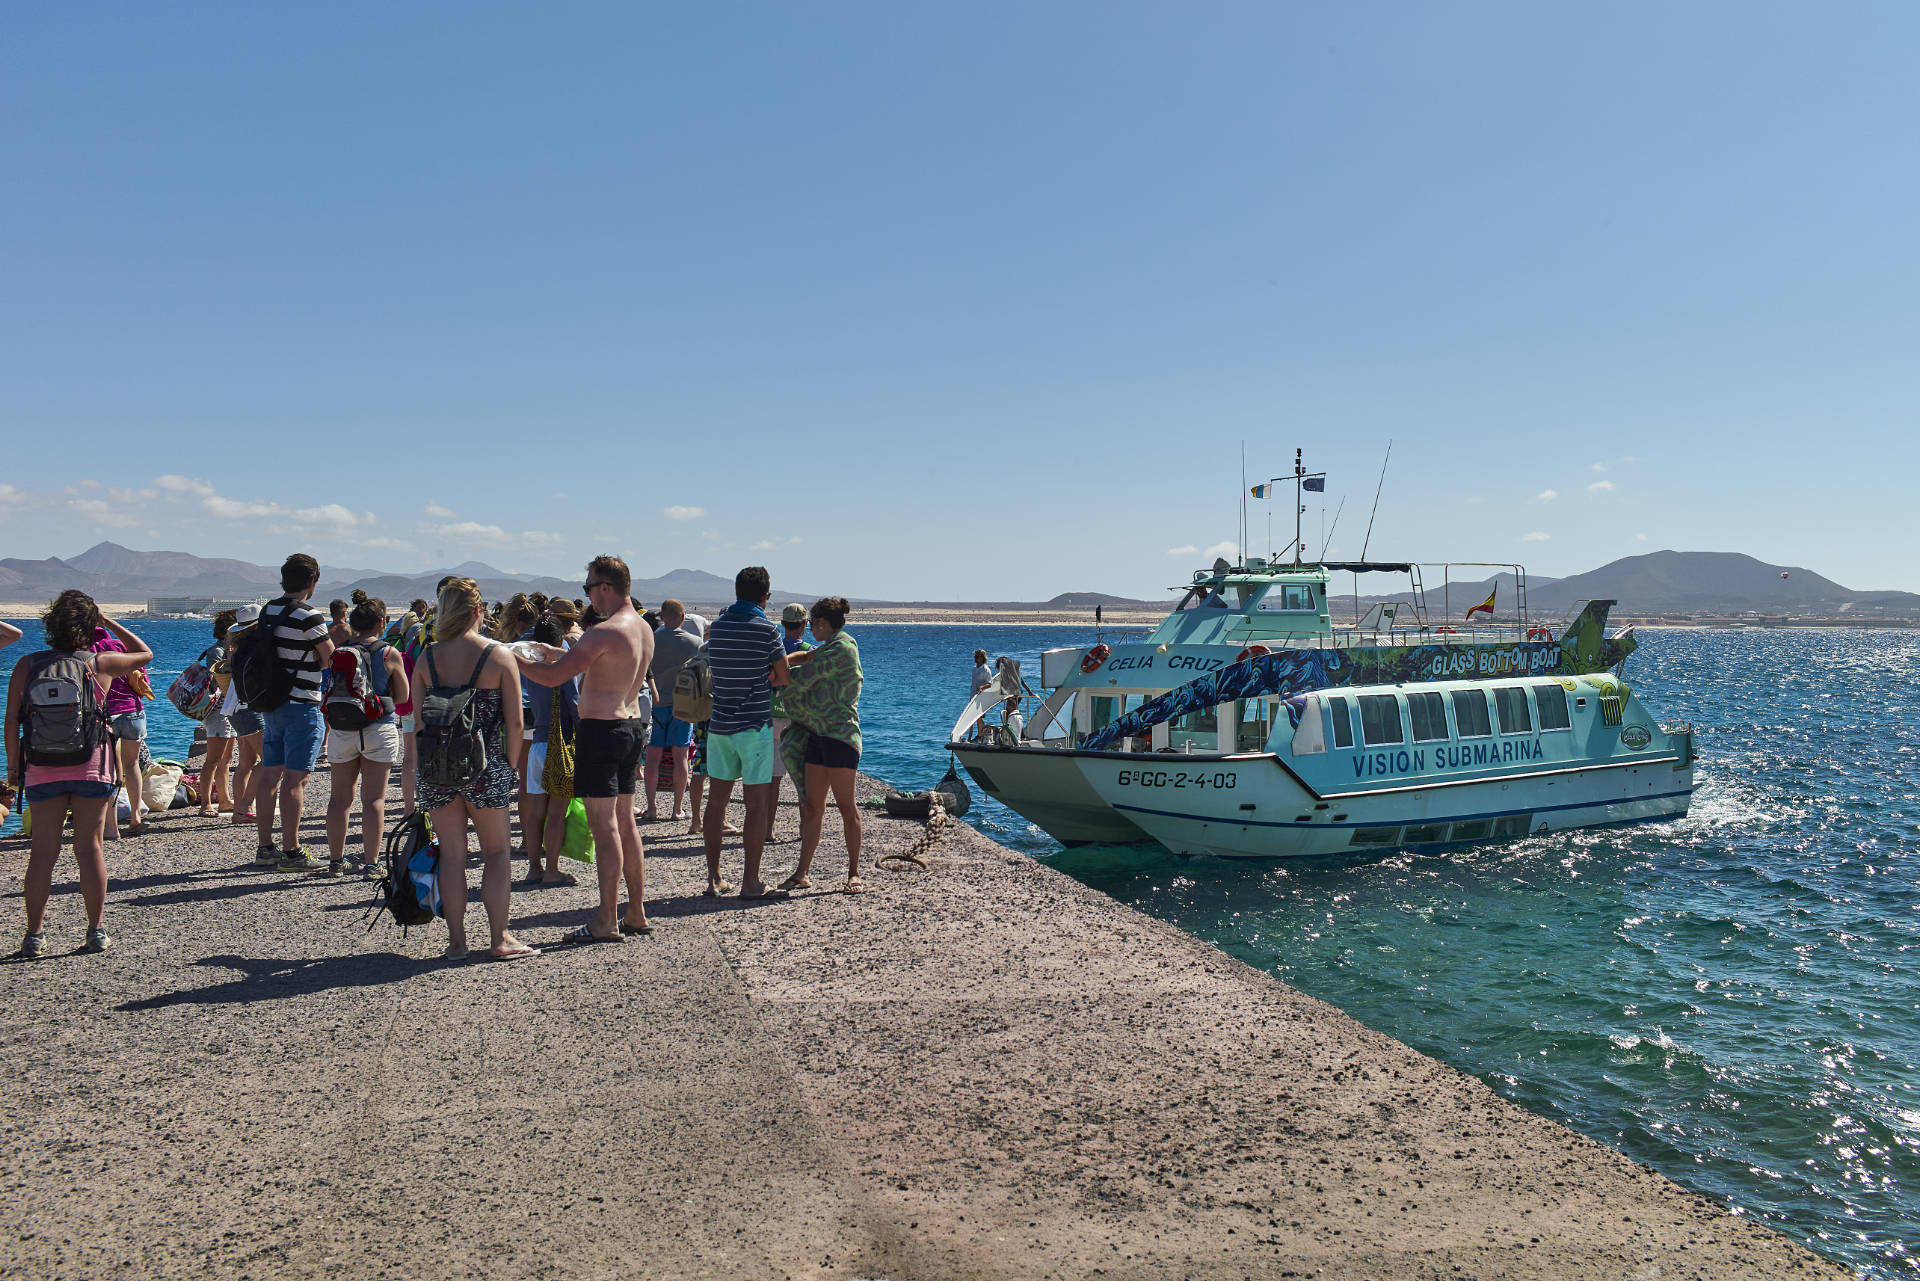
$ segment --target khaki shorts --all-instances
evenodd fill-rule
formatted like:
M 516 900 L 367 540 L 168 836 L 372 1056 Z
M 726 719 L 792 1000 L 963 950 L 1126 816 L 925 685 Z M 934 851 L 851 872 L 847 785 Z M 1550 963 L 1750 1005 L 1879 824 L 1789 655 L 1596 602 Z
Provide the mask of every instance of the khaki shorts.
M 392 765 L 397 763 L 401 756 L 400 726 L 395 722 L 389 721 L 374 724 L 358 731 L 329 730 L 327 736 L 327 752 L 329 760 L 337 765 L 361 759 L 373 764 Z

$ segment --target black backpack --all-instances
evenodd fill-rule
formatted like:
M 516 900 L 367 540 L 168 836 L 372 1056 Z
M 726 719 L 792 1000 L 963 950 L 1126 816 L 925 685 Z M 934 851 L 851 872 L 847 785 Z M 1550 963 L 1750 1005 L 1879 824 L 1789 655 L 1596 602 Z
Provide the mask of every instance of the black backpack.
M 273 630 L 279 617 L 284 617 L 284 608 L 274 615 L 271 606 L 262 611 L 260 618 L 244 632 L 232 647 L 230 670 L 240 698 L 250 710 L 263 713 L 275 710 L 290 700 L 294 687 L 294 674 L 281 660 Z
M 384 664 L 385 642 L 375 640 L 364 642 L 353 642 L 335 649 L 330 665 L 332 681 L 323 706 L 324 717 L 330 728 L 348 732 L 360 731 L 393 712 L 395 702 L 389 697 L 374 693 L 372 675 L 376 664 Z
M 378 924 L 378 912 L 385 911 L 405 931 L 408 927 L 430 923 L 436 914 L 433 904 L 422 900 L 420 892 L 422 881 L 416 875 L 416 862 L 431 886 L 436 875 L 439 851 L 424 813 L 418 811 L 398 821 L 384 841 L 385 875 L 377 882 L 375 897 L 365 915 L 372 918 L 368 931 Z M 429 896 L 437 903 L 436 885 Z
M 25 696 L 21 701 L 26 762 L 47 767 L 80 765 L 90 761 L 109 737 L 108 723 L 95 684 L 95 654 L 86 651 L 72 653 L 48 650 L 29 656 L 24 673 Z
M 430 684 L 416 699 L 416 728 L 419 777 L 428 784 L 444 790 L 457 790 L 470 786 L 481 777 L 487 766 L 486 746 L 479 727 L 476 684 L 492 649 L 484 647 L 467 682 L 460 686 L 442 686 L 434 660 L 434 646 L 429 646 L 423 656 Z

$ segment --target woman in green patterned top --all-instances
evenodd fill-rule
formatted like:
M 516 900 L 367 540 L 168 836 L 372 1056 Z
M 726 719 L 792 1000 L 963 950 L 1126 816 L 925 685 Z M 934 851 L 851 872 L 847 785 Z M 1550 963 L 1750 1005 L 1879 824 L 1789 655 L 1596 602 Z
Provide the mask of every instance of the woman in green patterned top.
M 858 705 L 863 679 L 857 644 L 843 630 L 849 606 L 845 598 L 829 597 L 812 605 L 809 620 L 817 647 L 788 655 L 792 682 L 780 691 L 781 714 L 791 721 L 781 740 L 782 758 L 800 793 L 802 841 L 798 867 L 779 888 L 790 891 L 812 887 L 808 874 L 821 835 L 829 792 L 841 814 L 850 865 L 845 891 L 856 894 L 865 890 L 860 877 L 861 824 L 855 798 L 855 775 L 861 751 Z

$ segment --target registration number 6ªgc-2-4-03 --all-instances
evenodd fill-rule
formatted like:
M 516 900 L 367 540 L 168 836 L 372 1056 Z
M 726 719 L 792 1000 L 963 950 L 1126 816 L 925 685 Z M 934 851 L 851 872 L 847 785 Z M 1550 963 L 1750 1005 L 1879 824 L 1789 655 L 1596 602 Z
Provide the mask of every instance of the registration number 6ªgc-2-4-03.
M 1117 785 L 1155 788 L 1188 789 L 1232 789 L 1237 787 L 1237 774 L 1226 771 L 1210 773 L 1206 772 L 1140 769 L 1118 771 Z

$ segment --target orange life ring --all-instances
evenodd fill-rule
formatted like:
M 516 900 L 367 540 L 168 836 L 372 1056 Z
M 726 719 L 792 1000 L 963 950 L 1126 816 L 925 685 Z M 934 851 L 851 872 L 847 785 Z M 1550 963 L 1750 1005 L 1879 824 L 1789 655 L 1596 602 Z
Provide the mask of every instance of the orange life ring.
M 1528 641 L 1541 640 L 1550 641 L 1554 639 L 1551 630 L 1544 627 L 1536 626 L 1530 628 L 1525 636 Z
M 1273 651 L 1268 647 L 1261 644 L 1254 644 L 1243 649 L 1237 656 L 1235 662 L 1239 663 L 1247 661 L 1251 658 L 1269 655 Z
M 1094 646 L 1083 658 L 1080 665 L 1080 669 L 1083 674 L 1091 674 L 1099 669 L 1111 654 L 1110 647 L 1102 642 Z
M 1442 634 L 1449 635 L 1457 634 L 1457 629 L 1451 626 L 1444 625 L 1433 629 L 1436 635 Z

